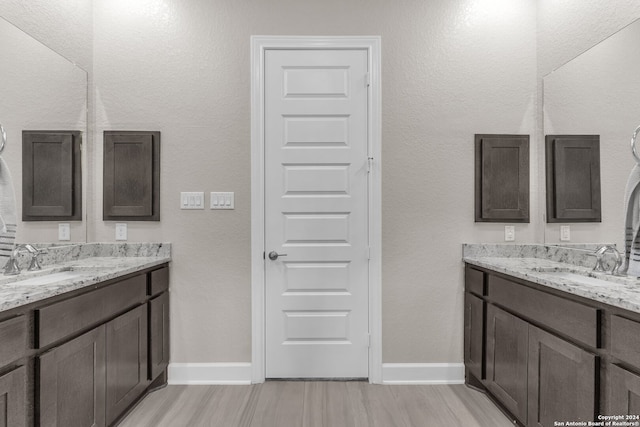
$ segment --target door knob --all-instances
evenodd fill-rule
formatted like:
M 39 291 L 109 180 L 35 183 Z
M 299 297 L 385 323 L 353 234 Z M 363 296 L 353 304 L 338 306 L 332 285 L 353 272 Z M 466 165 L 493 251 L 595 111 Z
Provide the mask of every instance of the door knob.
M 287 256 L 287 254 L 279 254 L 275 251 L 271 251 L 268 255 L 269 259 L 272 260 L 276 260 L 281 256 Z

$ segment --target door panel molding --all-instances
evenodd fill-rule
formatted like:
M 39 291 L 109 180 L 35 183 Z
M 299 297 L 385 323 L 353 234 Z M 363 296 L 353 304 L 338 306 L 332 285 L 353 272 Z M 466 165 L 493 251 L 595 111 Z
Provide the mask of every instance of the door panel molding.
M 381 174 L 381 98 L 380 63 L 381 41 L 380 36 L 354 37 L 325 37 L 251 36 L 251 43 L 251 184 L 251 210 L 252 308 L 252 383 L 259 383 L 265 381 L 265 261 L 264 257 L 265 245 L 265 190 L 264 186 L 265 174 L 264 164 L 265 160 L 264 139 L 265 126 L 264 119 L 264 60 L 266 51 L 272 49 L 367 49 L 369 66 L 368 134 L 368 151 L 371 157 L 368 191 L 370 261 L 369 266 L 369 329 L 370 337 L 369 360 L 369 382 L 374 383 L 382 383 L 381 309 Z M 306 141 L 293 141 L 300 144 Z

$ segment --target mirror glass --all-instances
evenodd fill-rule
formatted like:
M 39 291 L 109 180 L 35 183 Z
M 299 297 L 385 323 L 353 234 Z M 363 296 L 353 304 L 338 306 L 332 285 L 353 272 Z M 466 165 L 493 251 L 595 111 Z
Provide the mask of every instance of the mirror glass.
M 634 130 L 640 123 L 640 21 L 639 19 L 544 77 L 544 135 L 571 134 L 593 134 L 600 135 L 602 223 L 570 223 L 571 243 L 592 243 L 599 242 L 616 243 L 619 248 L 624 248 L 624 228 L 625 220 L 624 193 L 629 174 L 635 163 L 631 153 L 630 142 Z M 560 244 L 560 224 L 545 224 L 545 243 Z
M 17 242 L 58 242 L 58 223 L 49 221 L 37 222 L 22 222 L 22 130 L 74 130 L 82 132 L 83 196 L 83 221 L 70 221 L 71 242 L 86 242 L 86 159 L 87 115 L 88 75 L 86 71 L 80 68 L 4 19 L 0 18 L 0 122 L 6 132 L 6 145 L 0 155 L 7 165 L 10 171 L 14 187 L 17 212 Z

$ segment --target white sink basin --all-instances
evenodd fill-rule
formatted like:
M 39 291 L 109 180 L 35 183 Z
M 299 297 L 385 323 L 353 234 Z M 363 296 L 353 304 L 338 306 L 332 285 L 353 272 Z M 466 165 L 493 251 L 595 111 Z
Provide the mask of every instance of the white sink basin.
M 101 267 L 89 266 L 73 266 L 55 267 L 47 268 L 42 270 L 30 271 L 23 270 L 22 272 L 16 275 L 2 275 L 0 271 L 0 285 L 46 285 L 61 281 L 73 280 L 95 276 L 97 271 L 101 270 Z
M 83 278 L 88 278 L 94 275 L 86 271 L 68 270 L 70 271 L 61 271 L 39 276 L 27 278 L 13 282 L 13 283 L 17 284 L 30 286 L 45 285 L 51 284 L 56 282 L 60 282 L 70 280 L 77 280 Z

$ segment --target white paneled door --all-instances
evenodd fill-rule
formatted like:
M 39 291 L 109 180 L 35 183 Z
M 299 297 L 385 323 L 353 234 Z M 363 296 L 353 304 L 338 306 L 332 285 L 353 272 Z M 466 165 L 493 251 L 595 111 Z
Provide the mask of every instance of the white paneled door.
M 368 52 L 364 49 L 285 49 L 265 51 L 265 83 L 265 244 L 266 378 L 368 378 L 368 297 L 368 117 Z

